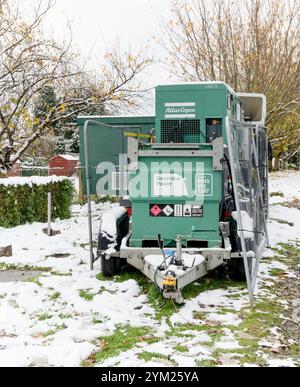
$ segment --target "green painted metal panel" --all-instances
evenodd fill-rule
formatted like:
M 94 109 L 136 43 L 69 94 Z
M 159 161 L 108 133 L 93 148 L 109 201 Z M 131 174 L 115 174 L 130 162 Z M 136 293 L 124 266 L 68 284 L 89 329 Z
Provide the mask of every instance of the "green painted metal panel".
M 155 171 L 154 162 L 170 162 L 170 157 L 139 157 L 139 172 L 144 174 L 142 181 L 146 179 L 147 185 L 150 190 L 148 194 L 138 198 L 130 188 L 133 213 L 132 236 L 129 244 L 134 247 L 141 247 L 148 241 L 155 241 L 160 233 L 167 247 L 174 245 L 176 236 L 181 235 L 183 239 L 183 244 L 187 245 L 189 241 L 197 241 L 206 242 L 208 247 L 221 247 L 221 238 L 219 228 L 219 207 L 222 200 L 222 172 L 213 170 L 212 157 L 180 157 L 180 149 L 175 161 L 182 165 L 182 171 L 185 163 L 190 162 L 192 166 L 192 173 L 186 179 L 192 186 L 194 190 L 192 195 L 176 197 L 167 195 L 163 197 L 153 196 L 153 187 L 156 183 L 153 175 Z M 214 119 L 221 119 L 223 142 L 227 144 L 225 125 L 225 116 L 235 117 L 237 112 L 236 105 L 238 101 L 234 91 L 223 83 L 193 83 L 180 85 L 160 86 L 156 87 L 156 134 L 158 143 L 178 142 L 203 144 L 208 142 L 207 121 Z M 196 163 L 202 163 L 203 167 L 200 179 L 202 185 L 198 191 L 201 197 L 196 196 Z M 202 216 L 184 216 L 185 207 L 194 209 L 194 205 L 196 209 L 202 206 Z M 179 140 L 170 141 L 167 136 L 176 131 L 174 127 L 178 132 Z M 182 216 L 175 216 L 175 209 L 182 212 Z M 180 177 L 184 178 L 184 171 Z
M 143 182 L 143 191 L 141 197 L 137 197 L 133 186 L 130 188 L 133 212 L 132 235 L 130 242 L 131 247 L 143 247 L 143 241 L 153 241 L 157 240 L 157 235 L 161 234 L 167 247 L 174 245 L 176 236 L 180 234 L 183 238 L 183 243 L 194 240 L 207 242 L 208 247 L 220 247 L 221 241 L 219 229 L 219 204 L 222 197 L 221 180 L 221 171 L 213 171 L 212 164 L 212 158 L 179 157 L 174 160 L 182 170 L 181 177 L 189 181 L 192 176 L 192 185 L 186 190 L 187 195 L 172 196 L 159 197 L 155 195 L 155 178 L 160 172 L 165 174 L 166 170 L 157 166 L 161 163 L 170 162 L 170 157 L 139 157 L 139 168 L 137 173 L 132 175 L 132 181 L 140 175 Z M 184 206 L 191 206 L 203 206 L 203 216 L 199 217 L 190 216 L 184 217 Z M 201 186 L 202 190 L 198 191 L 200 196 L 196 196 L 194 189 L 199 183 L 196 183 L 196 163 L 201 164 L 202 177 L 206 179 Z M 166 207 L 166 214 L 163 212 L 158 213 L 154 211 L 159 216 L 153 216 L 150 210 L 156 206 L 161 209 L 157 211 L 163 211 Z M 175 206 L 182 207 L 182 216 L 175 216 Z M 170 171 L 171 173 L 180 174 L 179 169 Z M 171 210 L 167 211 L 170 205 Z
M 91 120 L 108 125 L 113 127 L 117 126 L 121 126 L 121 128 L 102 127 L 94 124 L 90 124 L 89 129 L 88 136 L 89 154 L 91 194 L 96 194 L 96 188 L 98 180 L 103 176 L 97 169 L 100 163 L 108 162 L 117 166 L 119 162 L 119 154 L 127 154 L 127 139 L 125 136 L 125 131 L 147 134 L 155 127 L 155 118 L 150 116 L 133 116 L 131 117 L 78 117 L 77 122 L 80 129 L 80 160 L 83 167 L 85 167 L 83 132 L 84 124 L 87 120 Z M 85 185 L 85 171 L 83 168 L 83 174 L 84 192 L 86 192 Z M 133 129 L 126 129 L 129 125 Z
M 225 125 L 225 118 L 228 114 L 231 118 L 236 118 L 237 112 L 236 105 L 239 101 L 234 91 L 223 83 L 192 83 L 188 84 L 163 86 L 156 87 L 156 116 L 157 142 L 162 142 L 162 120 L 168 120 L 172 119 L 181 120 L 200 120 L 200 135 L 196 138 L 185 138 L 185 142 L 193 143 L 206 142 L 206 119 L 215 118 L 220 118 L 223 120 L 222 129 L 224 143 L 227 144 Z M 228 97 L 232 96 L 232 102 L 230 108 L 228 105 Z

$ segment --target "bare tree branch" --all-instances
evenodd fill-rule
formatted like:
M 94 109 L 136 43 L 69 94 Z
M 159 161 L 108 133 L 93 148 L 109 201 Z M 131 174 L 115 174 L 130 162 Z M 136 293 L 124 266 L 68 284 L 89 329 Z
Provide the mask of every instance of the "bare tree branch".
M 125 51 L 119 48 L 119 42 L 109 49 L 104 59 L 104 63 L 99 68 L 99 73 L 87 72 L 80 64 L 79 56 L 72 51 L 71 40 L 64 44 L 60 44 L 44 36 L 42 28 L 43 19 L 53 5 L 53 0 L 41 0 L 34 12 L 34 16 L 30 22 L 26 22 L 16 7 L 11 7 L 11 0 L 0 0 L 0 53 L 1 57 L 0 68 L 0 172 L 8 171 L 11 167 L 28 149 L 36 140 L 47 133 L 51 132 L 57 123 L 61 123 L 93 106 L 105 106 L 106 110 L 116 111 L 121 108 L 128 108 L 138 105 L 144 97 L 144 92 L 138 79 L 140 74 L 150 62 L 146 55 L 141 51 L 134 55 L 131 50 Z M 40 94 L 46 87 L 52 87 L 57 97 L 57 101 L 53 104 L 48 106 L 44 117 L 36 117 L 35 106 Z

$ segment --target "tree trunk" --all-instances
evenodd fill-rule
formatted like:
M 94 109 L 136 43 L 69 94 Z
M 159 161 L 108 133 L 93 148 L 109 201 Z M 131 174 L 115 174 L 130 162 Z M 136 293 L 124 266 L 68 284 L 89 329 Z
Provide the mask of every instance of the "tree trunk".
M 280 157 L 278 156 L 276 157 L 275 158 L 274 167 L 274 171 L 279 171 L 280 167 Z

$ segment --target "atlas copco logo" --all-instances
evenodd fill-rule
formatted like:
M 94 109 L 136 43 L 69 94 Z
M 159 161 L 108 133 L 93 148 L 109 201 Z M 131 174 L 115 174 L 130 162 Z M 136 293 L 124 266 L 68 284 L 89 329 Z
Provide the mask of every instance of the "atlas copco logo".
M 166 114 L 180 114 L 180 113 L 184 114 L 188 114 L 195 113 L 195 108 L 187 108 L 183 107 L 179 108 L 174 108 L 168 107 L 170 108 L 166 108 Z
M 196 103 L 194 102 L 184 102 L 180 103 L 165 103 L 165 118 L 171 118 L 169 119 L 176 118 L 195 118 L 196 112 Z

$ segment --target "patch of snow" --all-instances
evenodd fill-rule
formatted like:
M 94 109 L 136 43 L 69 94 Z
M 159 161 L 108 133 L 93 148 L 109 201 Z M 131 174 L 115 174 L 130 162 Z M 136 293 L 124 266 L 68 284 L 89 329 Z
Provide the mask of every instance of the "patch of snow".
M 289 358 L 290 359 L 269 359 L 267 360 L 269 367 L 297 367 L 297 366 L 294 360 Z
M 232 337 L 227 337 L 223 338 L 219 341 L 216 343 L 214 347 L 217 349 L 229 350 L 233 349 L 237 349 L 242 348 L 236 340 Z
M 209 313 L 206 318 L 207 321 L 211 323 L 211 322 L 216 323 L 220 323 L 220 325 L 228 325 L 237 326 L 241 324 L 242 322 L 242 320 L 235 314 L 229 313 L 223 314 L 213 313 Z
M 285 171 L 283 172 L 279 172 L 273 173 L 269 175 L 269 187 L 270 193 L 279 192 L 283 193 L 284 198 L 280 197 L 270 197 L 271 203 L 279 201 L 281 202 L 291 200 L 295 197 L 299 197 L 300 191 L 300 173 L 296 171 Z
M 115 241 L 117 237 L 117 220 L 121 218 L 126 212 L 126 211 L 125 207 L 118 206 L 120 207 L 115 207 L 108 211 L 103 214 L 101 222 L 101 231 L 107 235 L 107 237 L 113 241 Z
M 195 359 L 191 358 L 193 357 L 188 357 L 181 355 L 173 355 L 171 358 L 171 360 L 175 361 L 178 365 L 180 367 L 195 367 L 196 365 Z
M 185 342 L 185 345 L 188 347 L 195 345 L 193 344 L 202 343 L 209 343 L 213 340 L 212 339 L 208 334 L 204 332 L 199 331 L 197 332 L 196 333 L 196 338 L 195 336 L 192 340 L 186 339 L 189 340 Z M 187 335 L 195 335 L 195 331 L 189 330 L 185 330 L 187 331 L 182 331 L 182 334 Z
M 66 160 L 71 161 L 77 161 L 79 160 L 79 156 L 77 156 L 65 154 L 61 155 L 62 154 L 55 156 L 52 158 L 60 157 Z
M 283 206 L 278 205 L 270 207 L 270 219 L 281 219 L 286 220 L 294 224 L 294 228 L 287 224 L 281 223 L 274 220 L 269 220 L 268 224 L 269 234 L 269 238 L 271 247 L 276 247 L 279 242 L 284 243 L 288 243 L 292 240 L 297 240 L 300 236 L 299 232 L 300 228 L 300 223 L 299 210 L 296 208 L 288 208 Z
M 31 177 L 14 177 L 4 178 L 0 179 L 0 185 L 2 185 L 6 187 L 12 186 L 27 185 L 31 187 L 34 185 L 46 185 L 50 183 L 60 182 L 69 178 L 65 177 L 51 176 L 33 176 Z
M 242 225 L 239 226 L 243 228 L 241 229 L 244 231 L 238 230 L 238 234 L 241 238 L 242 234 L 246 240 L 246 238 L 253 239 L 254 237 L 254 224 L 253 220 L 246 211 L 241 210 L 241 217 Z M 239 223 L 239 219 L 237 211 L 233 211 L 235 212 L 232 212 L 232 216 L 237 223 Z
M 95 350 L 94 341 L 99 338 L 111 335 L 119 324 L 128 324 L 134 327 L 148 326 L 152 328 L 160 342 L 149 345 L 142 341 L 134 348 L 113 358 L 105 360 L 100 366 L 149 367 L 173 366 L 167 359 L 152 359 L 146 362 L 138 358 L 140 353 L 147 351 L 166 355 L 180 365 L 195 366 L 197 360 L 212 360 L 211 355 L 213 349 L 203 343 L 214 341 L 209 329 L 205 332 L 189 329 L 180 332 L 193 337 L 180 337 L 165 335 L 171 329 L 165 318 L 161 321 L 155 320 L 155 313 L 148 300 L 134 280 L 119 283 L 112 281 L 98 281 L 95 276 L 101 271 L 97 263 L 92 273 L 89 268 L 88 236 L 87 225 L 87 206 L 74 205 L 72 209 L 73 216 L 70 220 L 55 221 L 55 227 L 61 231 L 60 235 L 50 238 L 43 233 L 44 224 L 38 223 L 7 229 L 0 228 L 1 240 L 13 245 L 13 256 L 8 258 L 0 257 L 0 263 L 50 268 L 52 272 L 39 274 L 39 284 L 27 282 L 0 283 L 0 364 L 11 366 L 77 366 Z M 226 329 L 227 324 L 238 326 L 241 322 L 238 311 L 250 307 L 246 289 L 233 288 L 228 290 L 218 289 L 201 293 L 198 297 L 188 300 L 178 313 L 174 313 L 169 319 L 172 325 L 189 323 L 207 327 L 211 326 L 213 332 L 215 325 L 222 325 L 222 337 L 213 347 L 224 351 L 239 348 L 236 333 Z M 296 225 L 292 227 L 270 222 L 270 239 L 273 247 L 280 241 L 285 242 L 299 238 L 300 221 L 299 210 L 274 205 L 271 209 L 271 217 L 291 220 Z M 270 269 L 278 269 L 290 273 L 287 266 L 277 261 L 269 260 L 261 263 L 259 270 L 259 293 L 256 297 L 266 297 L 270 300 L 277 298 L 266 286 L 273 286 L 275 278 L 269 275 Z M 300 173 L 282 176 L 279 190 L 284 192 L 285 200 L 292 199 L 295 195 L 299 196 L 299 184 L 291 183 L 292 179 L 300 180 Z M 261 345 L 277 349 L 282 336 L 278 327 L 272 327 L 267 338 L 260 341 Z M 94 225 L 99 226 L 102 215 L 116 206 L 109 203 L 97 205 L 92 202 Z M 261 346 L 261 353 L 270 366 L 296 366 L 296 361 L 292 359 L 268 359 Z M 224 355 L 223 365 L 238 366 L 239 361 Z M 187 347 L 188 353 L 179 353 L 176 349 L 177 344 Z M 90 301 L 79 296 L 81 289 L 91 295 Z M 109 233 L 115 234 L 115 229 L 108 220 Z M 264 256 L 269 257 L 278 255 L 269 250 Z M 194 312 L 198 312 L 201 319 L 194 319 Z M 97 235 L 99 227 L 94 227 L 94 239 Z M 272 187 L 278 179 L 272 177 Z M 287 306 L 286 301 L 282 299 L 282 305 Z M 193 260 L 194 256 L 190 254 L 188 259 Z M 115 211 L 118 216 L 119 206 Z M 235 357 L 239 354 L 229 354 Z
M 190 356 L 194 356 L 203 355 L 207 358 L 209 358 L 212 352 L 203 346 L 199 345 L 192 345 L 194 346 L 190 346 L 188 354 Z
M 221 307 L 226 307 L 234 310 L 239 311 L 243 308 L 249 306 L 249 302 L 248 295 L 244 292 L 239 291 L 241 290 L 231 289 L 227 290 L 219 289 L 215 289 L 217 290 L 207 291 L 203 293 L 198 296 L 198 302 L 201 307 L 203 311 L 211 311 L 212 308 Z M 240 298 L 230 298 L 233 296 L 240 296 Z
M 260 347 L 269 348 L 275 350 L 280 349 L 278 348 L 282 347 L 282 344 L 277 342 L 271 342 L 266 340 L 262 340 L 258 342 L 258 344 Z

